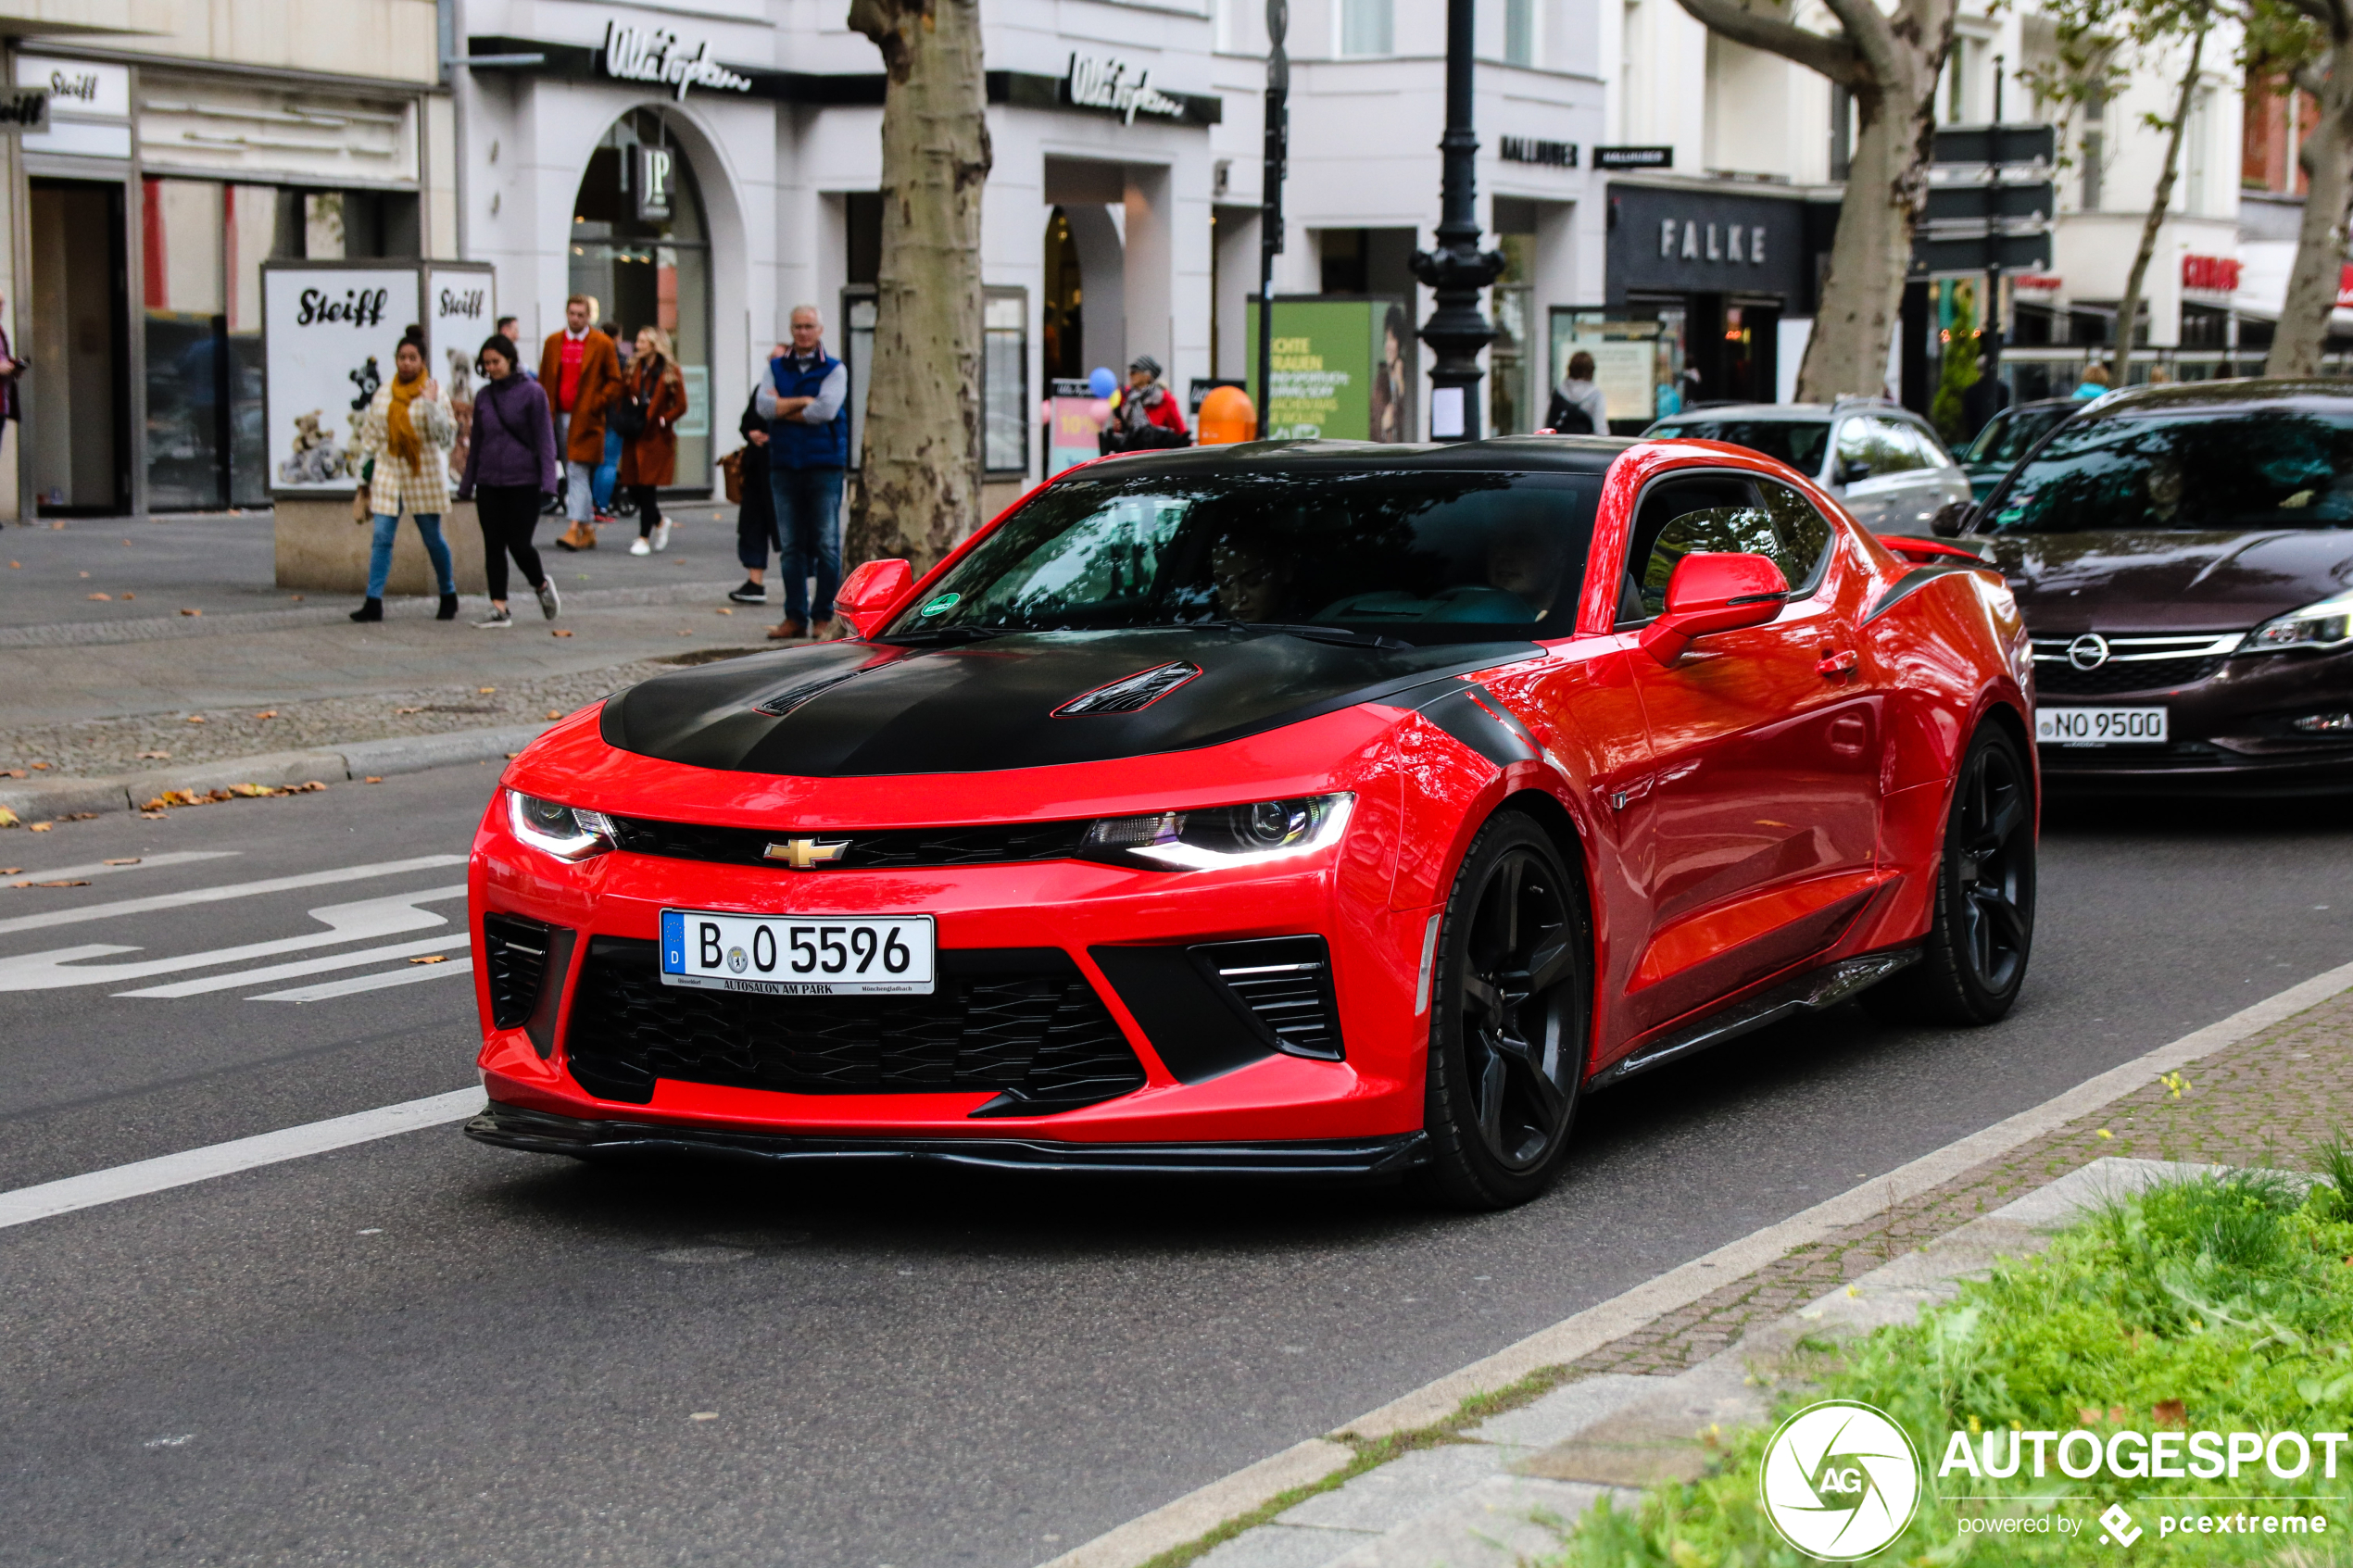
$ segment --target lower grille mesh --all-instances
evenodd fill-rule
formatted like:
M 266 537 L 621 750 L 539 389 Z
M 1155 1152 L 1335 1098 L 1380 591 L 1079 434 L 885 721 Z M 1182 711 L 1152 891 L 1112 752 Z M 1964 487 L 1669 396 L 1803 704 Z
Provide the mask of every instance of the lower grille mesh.
M 780 997 L 663 985 L 654 943 L 597 938 L 575 989 L 567 1042 L 570 1070 L 585 1088 L 603 1098 L 646 1104 L 658 1079 L 805 1094 L 874 1094 L 989 1091 L 1000 1096 L 975 1115 L 1028 1114 L 1096 1104 L 1143 1086 L 1144 1072 L 1115 1022 L 1067 956 L 1053 948 L 940 952 L 937 985 L 932 996 Z

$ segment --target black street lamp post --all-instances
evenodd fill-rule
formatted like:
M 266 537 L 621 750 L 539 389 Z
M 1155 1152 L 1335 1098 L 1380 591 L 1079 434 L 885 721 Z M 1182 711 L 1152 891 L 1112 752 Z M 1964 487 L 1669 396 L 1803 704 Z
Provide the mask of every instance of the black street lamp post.
M 1476 357 L 1496 335 L 1479 308 L 1479 295 L 1506 268 L 1501 252 L 1478 249 L 1481 229 L 1476 216 L 1475 157 L 1478 145 L 1473 128 L 1474 0 L 1448 0 L 1446 125 L 1442 137 L 1441 216 L 1435 250 L 1416 252 L 1411 262 L 1416 276 L 1435 294 L 1435 308 L 1418 335 L 1433 348 L 1431 436 L 1440 441 L 1477 440 L 1482 429 L 1476 395 L 1481 375 Z
M 1265 18 L 1269 44 L 1265 95 L 1261 232 L 1260 295 L 1256 353 L 1258 397 L 1255 436 L 1267 440 L 1271 432 L 1272 301 L 1274 259 L 1284 248 L 1282 194 L 1287 152 L 1289 70 L 1285 44 L 1288 18 L 1288 0 L 1266 0 Z

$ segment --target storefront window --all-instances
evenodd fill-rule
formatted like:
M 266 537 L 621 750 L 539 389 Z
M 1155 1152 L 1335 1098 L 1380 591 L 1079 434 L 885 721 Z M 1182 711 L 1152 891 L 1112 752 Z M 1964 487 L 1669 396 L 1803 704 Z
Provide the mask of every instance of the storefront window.
M 224 186 L 209 182 L 150 179 L 143 184 L 144 314 L 146 408 L 145 442 L 149 506 L 162 510 L 221 506 L 224 449 L 221 412 L 228 396 L 229 370 L 223 277 Z
M 1496 333 L 1490 349 L 1489 385 L 1491 431 L 1495 435 L 1526 434 L 1539 428 L 1545 410 L 1541 389 L 1532 383 L 1538 359 L 1533 350 L 1534 304 L 1530 278 L 1534 235 L 1504 232 L 1497 241 L 1507 266 L 1491 291 L 1492 320 Z
M 1026 294 L 1020 289 L 989 289 L 985 301 L 982 397 L 984 416 L 984 470 L 990 474 L 1026 474 L 1029 467 L 1026 320 Z
M 659 111 L 641 108 L 617 120 L 593 151 L 575 200 L 569 270 L 570 291 L 596 300 L 598 322 L 612 324 L 623 357 L 630 356 L 639 328 L 657 326 L 672 338 L 688 399 L 688 410 L 677 427 L 677 483 L 685 489 L 707 488 L 711 470 L 711 296 L 708 233 L 698 186 L 686 157 Z
M 1570 358 L 1579 351 L 1591 354 L 1595 361 L 1595 379 L 1606 400 L 1612 434 L 1636 434 L 1655 419 L 1680 411 L 1691 395 L 1685 310 L 1677 306 L 1636 306 L 1618 310 L 1553 309 L 1550 323 L 1552 377 L 1555 383 L 1565 376 Z

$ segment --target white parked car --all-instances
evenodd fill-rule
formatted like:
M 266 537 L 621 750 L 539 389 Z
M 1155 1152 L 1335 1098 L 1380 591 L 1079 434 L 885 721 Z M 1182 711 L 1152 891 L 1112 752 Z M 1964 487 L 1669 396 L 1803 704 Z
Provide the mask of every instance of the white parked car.
M 1680 437 L 1722 441 L 1765 453 L 1810 476 L 1873 533 L 1927 534 L 1931 519 L 1949 502 L 1970 503 L 1973 492 L 1967 473 L 1925 419 L 1883 400 L 1856 398 L 1827 406 L 1817 404 L 1729 404 L 1705 407 L 1658 420 L 1643 433 L 1646 438 Z

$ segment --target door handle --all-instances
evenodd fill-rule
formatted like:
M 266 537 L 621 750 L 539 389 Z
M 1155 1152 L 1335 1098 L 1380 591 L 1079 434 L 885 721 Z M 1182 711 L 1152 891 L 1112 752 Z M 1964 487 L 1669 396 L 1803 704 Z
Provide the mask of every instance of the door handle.
M 1826 677 L 1838 677 L 1853 673 L 1857 669 L 1858 659 L 1856 653 L 1852 650 L 1841 650 L 1828 653 L 1817 662 L 1817 673 Z

